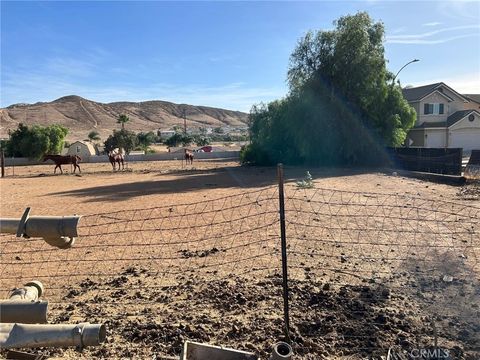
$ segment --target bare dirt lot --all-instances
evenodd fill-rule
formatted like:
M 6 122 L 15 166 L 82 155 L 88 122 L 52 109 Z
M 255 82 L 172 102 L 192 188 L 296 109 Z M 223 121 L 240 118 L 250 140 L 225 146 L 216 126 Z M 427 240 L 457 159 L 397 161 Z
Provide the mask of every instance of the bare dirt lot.
M 40 240 L 1 236 L 1 297 L 6 298 L 9 289 L 32 279 L 40 279 L 47 289 L 46 297 L 51 303 L 49 317 L 51 323 L 99 322 L 108 325 L 107 342 L 79 353 L 73 350 L 38 350 L 44 354 L 70 358 L 147 358 L 178 355 L 184 339 L 207 342 L 255 352 L 266 359 L 273 344 L 284 337 L 283 331 L 277 182 L 275 168 L 241 167 L 235 162 L 203 161 L 184 167 L 177 161 L 130 163 L 126 171 L 113 173 L 109 164 L 82 164 L 82 175 L 53 175 L 53 165 L 15 168 L 15 175 L 1 180 L 2 217 L 19 217 L 28 205 L 32 215 L 85 215 L 80 222 L 80 235 L 73 248 L 65 250 L 53 249 Z M 291 314 L 291 340 L 298 359 L 380 358 L 394 345 L 406 351 L 433 347 L 435 343 L 449 352 L 452 359 L 477 359 L 480 350 L 479 225 L 480 204 L 478 186 L 455 187 L 402 177 L 389 173 L 343 169 L 286 168 L 286 219 L 289 261 Z M 314 189 L 299 189 L 294 182 L 303 178 L 308 169 L 314 178 Z
M 239 167 L 238 162 L 206 161 L 196 161 L 193 166 L 182 167 L 181 161 L 161 161 L 130 163 L 126 171 L 112 173 L 110 164 L 82 164 L 82 176 L 76 176 L 70 173 L 70 167 L 65 165 L 65 175 L 53 175 L 53 165 L 15 167 L 15 177 L 12 177 L 12 169 L 7 167 L 7 178 L 2 180 L 0 189 L 2 197 L 1 216 L 20 216 L 26 206 L 30 206 L 34 214 L 64 215 L 73 213 L 86 214 L 135 208 L 187 201 L 193 202 L 201 200 L 206 197 L 211 198 L 237 193 L 249 189 L 260 188 L 276 184 L 276 168 Z M 460 188 L 452 186 L 432 183 L 419 180 L 375 172 L 371 173 L 346 169 L 336 169 L 286 168 L 287 180 L 301 180 L 305 175 L 305 171 L 309 170 L 318 186 L 331 189 L 392 194 L 403 194 L 423 196 L 430 199 L 463 200 L 463 196 L 458 196 Z M 472 201 L 478 201 L 473 193 Z

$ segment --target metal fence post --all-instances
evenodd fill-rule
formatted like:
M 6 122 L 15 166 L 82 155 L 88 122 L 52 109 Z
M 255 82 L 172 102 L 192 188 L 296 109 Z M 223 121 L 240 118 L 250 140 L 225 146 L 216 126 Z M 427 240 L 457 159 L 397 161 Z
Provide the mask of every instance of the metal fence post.
M 4 178 L 5 176 L 5 160 L 3 147 L 0 151 L 1 163 L 1 177 Z
M 279 214 L 280 220 L 281 242 L 282 264 L 283 286 L 284 314 L 284 331 L 285 337 L 287 342 L 290 343 L 289 327 L 289 311 L 288 292 L 287 253 L 286 238 L 285 215 L 284 188 L 284 179 L 283 164 L 277 164 L 277 170 L 279 190 Z

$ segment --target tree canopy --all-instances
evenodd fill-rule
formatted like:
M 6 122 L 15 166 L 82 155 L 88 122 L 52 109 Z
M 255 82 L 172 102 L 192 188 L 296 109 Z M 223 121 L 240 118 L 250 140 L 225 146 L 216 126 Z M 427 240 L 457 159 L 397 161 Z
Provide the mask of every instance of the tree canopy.
M 128 153 L 135 149 L 138 143 L 137 137 L 135 133 L 128 130 L 123 129 L 119 130 L 113 130 L 113 134 L 109 136 L 107 140 L 104 143 L 105 149 L 107 152 L 111 151 L 116 148 L 120 148 L 125 150 L 127 154 Z
M 30 127 L 20 122 L 17 129 L 10 134 L 10 138 L 5 145 L 7 156 L 24 157 L 38 159 L 42 158 L 45 154 L 58 154 L 62 151 L 65 137 L 68 133 L 68 129 L 60 125 L 51 125 L 46 127 L 35 125 Z
M 171 147 L 177 147 L 180 143 L 184 146 L 186 146 L 194 142 L 194 138 L 190 135 L 177 132 L 176 133 L 167 139 L 166 139 L 164 143 L 168 146 Z
M 398 146 L 404 141 L 408 129 L 413 126 L 415 119 L 415 112 L 403 98 L 400 86 L 393 84 L 393 74 L 387 71 L 383 44 L 385 32 L 382 22 L 374 22 L 366 12 L 360 12 L 355 15 L 342 17 L 335 22 L 336 29 L 331 31 L 308 32 L 298 43 L 290 59 L 290 66 L 288 72 L 288 81 L 292 92 L 301 92 L 311 82 L 318 82 L 329 88 L 357 112 L 367 126 L 375 130 L 387 145 Z
M 93 130 L 89 132 L 88 137 L 89 141 L 93 142 L 95 141 L 99 141 L 101 139 L 99 133 L 97 131 Z
M 383 45 L 384 28 L 382 23 L 373 21 L 367 13 L 360 12 L 356 14 L 342 17 L 334 23 L 336 29 L 328 31 L 310 31 L 299 41 L 291 56 L 287 79 L 291 90 L 285 99 L 275 101 L 267 105 L 253 106 L 249 116 L 251 144 L 244 152 L 243 157 L 245 161 L 261 163 L 279 161 L 290 163 L 306 162 L 310 163 L 355 164 L 371 163 L 375 156 L 374 152 L 380 153 L 382 146 L 397 146 L 403 142 L 409 129 L 415 122 L 415 112 L 403 97 L 400 86 L 393 83 L 393 75 L 387 71 Z
M 120 123 L 123 131 L 124 128 L 126 123 L 130 121 L 130 119 L 127 115 L 123 114 L 122 114 L 118 117 L 117 122 L 119 125 Z
M 157 137 L 154 133 L 150 131 L 151 132 L 141 132 L 137 134 L 137 139 L 138 147 L 142 150 L 147 151 L 150 145 L 151 145 L 155 142 Z

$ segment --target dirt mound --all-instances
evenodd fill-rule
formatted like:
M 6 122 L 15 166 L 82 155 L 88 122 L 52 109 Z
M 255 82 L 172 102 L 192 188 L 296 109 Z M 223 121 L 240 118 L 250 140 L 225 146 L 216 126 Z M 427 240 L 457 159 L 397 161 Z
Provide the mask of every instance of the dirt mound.
M 176 284 L 158 287 L 159 280 L 145 269 L 129 267 L 116 277 L 106 279 L 101 283 L 87 279 L 81 282 L 65 295 L 63 304 L 53 304 L 50 319 L 52 323 L 87 321 L 105 323 L 108 330 L 107 342 L 98 347 L 85 349 L 81 355 L 72 349 L 41 350 L 44 354 L 69 358 L 150 358 L 154 355 L 178 355 L 185 340 L 213 343 L 254 352 L 264 358 L 268 358 L 272 346 L 276 341 L 284 339 L 281 290 L 281 277 L 277 275 L 261 281 L 236 277 L 225 280 L 213 280 L 198 276 L 182 276 L 177 278 Z M 426 347 L 432 344 L 419 340 L 433 334 L 433 330 L 420 315 L 418 305 L 405 296 L 392 294 L 389 288 L 373 283 L 358 285 L 335 286 L 325 282 L 291 280 L 290 284 L 291 338 L 297 359 L 308 360 L 346 356 L 353 358 L 378 358 L 386 355 L 389 347 L 397 346 L 405 351 L 422 345 Z M 457 358 L 474 359 L 456 345 L 447 350 Z M 109 294 L 101 289 L 117 289 Z M 462 339 L 456 339 L 458 344 L 462 344 Z
M 460 199 L 465 200 L 474 200 L 472 201 L 480 200 L 480 181 L 473 181 L 468 184 L 463 186 L 457 193 L 457 195 Z

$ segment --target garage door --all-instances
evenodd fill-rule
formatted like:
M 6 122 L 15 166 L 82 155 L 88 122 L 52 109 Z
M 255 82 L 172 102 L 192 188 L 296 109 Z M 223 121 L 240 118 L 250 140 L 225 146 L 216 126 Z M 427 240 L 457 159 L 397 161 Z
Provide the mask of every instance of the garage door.
M 480 129 L 471 129 L 467 130 L 463 130 L 453 131 L 451 133 L 449 147 L 452 148 L 463 148 L 464 151 L 470 151 L 474 149 L 480 149 Z
M 445 146 L 446 131 L 428 131 L 427 134 L 426 142 L 425 143 L 425 147 L 432 148 L 444 148 Z

